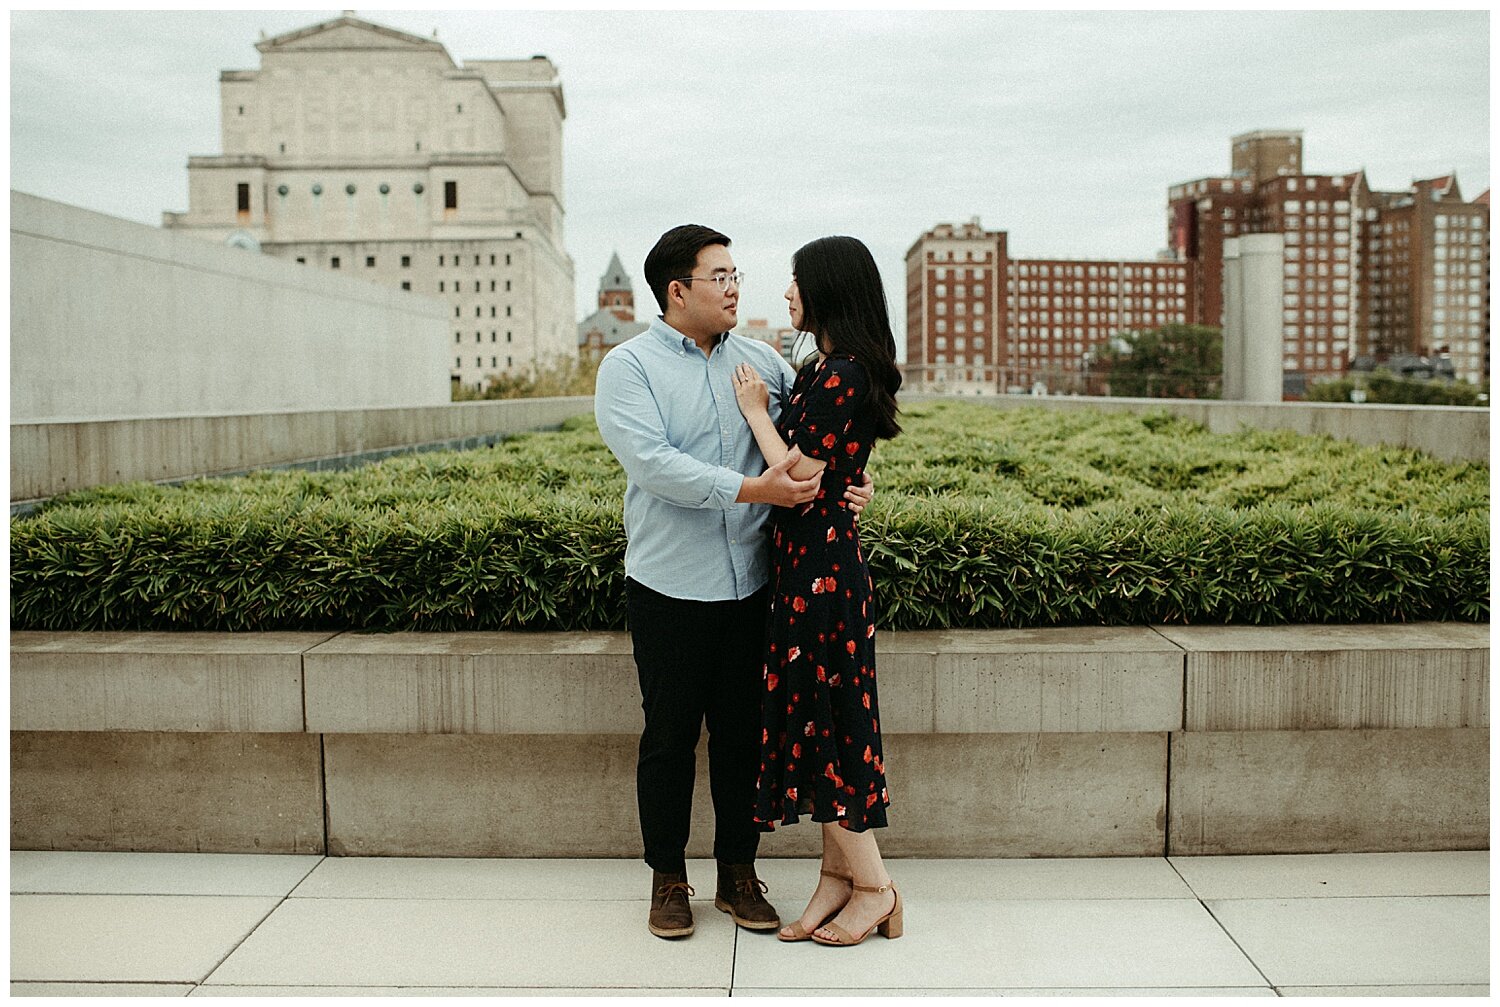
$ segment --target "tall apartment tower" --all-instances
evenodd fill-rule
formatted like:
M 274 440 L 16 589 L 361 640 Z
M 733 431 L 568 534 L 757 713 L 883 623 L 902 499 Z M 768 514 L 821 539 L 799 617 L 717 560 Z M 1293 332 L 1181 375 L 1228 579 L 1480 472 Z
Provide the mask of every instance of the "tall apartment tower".
M 566 112 L 556 67 L 544 57 L 455 63 L 441 43 L 347 15 L 258 42 L 261 69 L 221 72 L 222 155 L 189 157 L 189 210 L 164 214 L 164 226 L 441 299 L 452 306 L 451 375 L 465 385 L 481 386 L 486 375 L 530 370 L 574 352 L 573 265 L 564 247 L 561 129 Z
M 1005 231 L 986 231 L 976 217 L 964 225 L 940 224 L 922 235 L 907 252 L 907 357 L 903 377 L 914 389 L 966 393 L 1045 390 L 1051 392 L 1092 392 L 1089 371 L 1093 351 L 1122 332 L 1185 322 L 1192 263 L 1171 260 L 1011 259 Z
M 1223 240 L 1243 234 L 1283 233 L 1282 358 L 1285 394 L 1300 397 L 1309 381 L 1342 376 L 1358 357 L 1383 360 L 1395 354 L 1450 355 L 1457 378 L 1477 382 L 1488 378 L 1488 199 L 1464 202 L 1453 177 L 1416 181 L 1408 191 L 1389 193 L 1371 191 L 1363 171 L 1317 175 L 1303 170 L 1300 130 L 1250 132 L 1231 139 L 1231 175 L 1179 183 L 1168 191 L 1168 243 L 1175 258 L 1195 264 L 1195 275 L 1188 307 L 1192 323 L 1222 326 Z

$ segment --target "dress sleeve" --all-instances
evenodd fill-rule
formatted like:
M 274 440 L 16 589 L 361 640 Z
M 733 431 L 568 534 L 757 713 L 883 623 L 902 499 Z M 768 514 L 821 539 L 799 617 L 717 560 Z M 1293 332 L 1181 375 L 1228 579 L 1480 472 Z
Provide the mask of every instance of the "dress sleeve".
M 831 357 L 820 373 L 815 374 L 806 391 L 805 411 L 801 421 L 792 433 L 792 442 L 808 457 L 827 462 L 830 468 L 838 469 L 841 462 L 853 457 L 861 446 L 851 438 L 855 430 L 855 417 L 859 410 L 867 407 L 868 379 L 864 366 L 851 358 Z

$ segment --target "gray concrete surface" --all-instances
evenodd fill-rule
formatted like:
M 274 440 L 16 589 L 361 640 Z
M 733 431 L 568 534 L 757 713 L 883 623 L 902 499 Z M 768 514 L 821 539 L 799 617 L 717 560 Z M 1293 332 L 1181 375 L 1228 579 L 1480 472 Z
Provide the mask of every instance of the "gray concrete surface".
M 330 852 L 336 855 L 606 856 L 630 842 L 639 702 L 628 636 L 622 633 L 198 634 L 18 633 L 12 635 L 12 845 L 29 849 Z M 881 634 L 882 719 L 896 818 L 888 842 L 902 856 L 1119 856 L 1471 849 L 1488 844 L 1488 625 L 1420 623 L 1382 626 L 1084 628 Z M 794 831 L 768 841 L 768 856 L 806 856 L 813 841 Z M 962 810 L 908 828 L 898 812 L 914 803 Z M 709 839 L 699 835 L 692 850 L 706 856 Z
M 685 941 L 663 942 L 645 932 L 648 868 L 635 861 L 278 857 L 219 858 L 205 871 L 194 854 L 12 854 L 12 875 L 26 885 L 12 894 L 11 993 L 18 996 L 451 995 L 766 995 L 1277 996 L 1488 996 L 1488 852 L 1286 857 L 887 861 L 906 903 L 906 936 L 839 951 L 736 930 L 712 905 L 712 862 L 689 862 L 698 932 Z M 814 861 L 762 860 L 760 873 L 784 919 L 798 913 L 816 878 Z M 213 895 L 199 892 L 211 875 Z M 200 878 L 185 888 L 174 878 Z

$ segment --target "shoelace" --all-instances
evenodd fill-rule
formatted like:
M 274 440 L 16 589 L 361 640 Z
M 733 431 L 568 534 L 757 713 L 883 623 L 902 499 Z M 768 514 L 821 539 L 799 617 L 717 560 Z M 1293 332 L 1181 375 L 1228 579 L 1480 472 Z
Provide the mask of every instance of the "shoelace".
M 756 887 L 763 894 L 769 891 L 766 883 L 756 878 L 749 878 L 735 881 L 735 885 L 736 889 L 742 891 L 745 895 L 753 898 L 756 894 Z
M 668 898 L 675 892 L 679 891 L 684 892 L 688 898 L 696 894 L 691 885 L 686 882 L 670 882 L 665 884 L 657 890 L 657 895 L 663 899 Z

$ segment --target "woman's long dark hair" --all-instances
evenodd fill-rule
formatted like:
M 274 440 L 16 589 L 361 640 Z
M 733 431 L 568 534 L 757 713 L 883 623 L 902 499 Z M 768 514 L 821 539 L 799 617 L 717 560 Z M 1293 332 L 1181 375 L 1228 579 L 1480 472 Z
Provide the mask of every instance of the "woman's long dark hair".
M 895 347 L 884 289 L 874 258 L 861 240 L 846 236 L 829 236 L 807 243 L 794 254 L 792 263 L 803 312 L 802 328 L 814 335 L 825 352 L 851 355 L 864 365 L 871 379 L 870 404 L 875 414 L 877 438 L 892 438 L 901 432 L 895 395 L 902 382 L 895 360 Z

